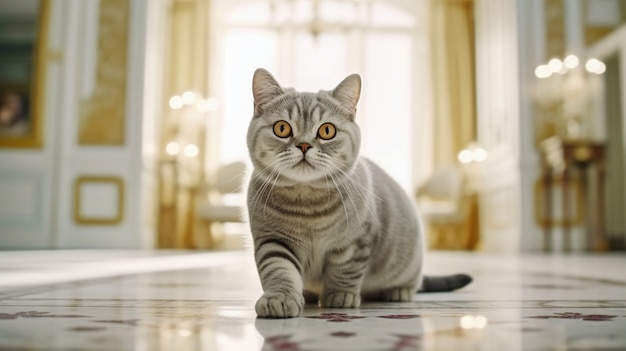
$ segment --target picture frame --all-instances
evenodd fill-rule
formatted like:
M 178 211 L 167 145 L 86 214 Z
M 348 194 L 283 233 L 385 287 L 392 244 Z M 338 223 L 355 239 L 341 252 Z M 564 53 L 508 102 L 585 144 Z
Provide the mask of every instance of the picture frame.
M 43 147 L 46 63 L 48 40 L 47 35 L 49 28 L 49 0 L 30 0 L 24 7 L 24 11 L 14 16 L 5 14 L 10 20 L 3 21 L 5 28 L 0 27 L 0 149 L 11 148 L 39 148 Z M 16 26 L 20 30 L 14 30 Z

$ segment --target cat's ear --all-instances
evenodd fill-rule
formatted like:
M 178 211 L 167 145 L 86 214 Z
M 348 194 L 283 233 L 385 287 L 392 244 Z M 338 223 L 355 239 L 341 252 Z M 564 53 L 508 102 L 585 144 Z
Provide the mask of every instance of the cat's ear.
M 265 103 L 270 101 L 279 96 L 283 94 L 284 92 L 280 85 L 274 77 L 266 70 L 262 68 L 258 68 L 254 73 L 253 78 L 253 84 L 252 84 L 254 100 L 254 104 L 255 108 Z
M 357 74 L 351 74 L 342 81 L 331 93 L 331 95 L 352 111 L 356 111 L 356 106 L 360 96 L 361 86 L 361 77 Z

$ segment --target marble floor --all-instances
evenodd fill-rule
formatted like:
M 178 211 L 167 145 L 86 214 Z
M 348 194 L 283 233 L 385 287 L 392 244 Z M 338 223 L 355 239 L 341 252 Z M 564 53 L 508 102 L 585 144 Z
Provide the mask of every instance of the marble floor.
M 40 251 L 36 252 L 0 252 L 0 350 L 300 350 L 626 350 L 626 254 L 504 256 L 484 254 L 431 252 L 427 258 L 426 271 L 432 274 L 466 272 L 474 275 L 474 281 L 468 288 L 452 293 L 416 294 L 410 303 L 366 303 L 359 310 L 323 309 L 310 304 L 301 318 L 281 320 L 256 319 L 254 303 L 261 290 L 250 253 L 240 251 L 211 253 L 116 251 Z

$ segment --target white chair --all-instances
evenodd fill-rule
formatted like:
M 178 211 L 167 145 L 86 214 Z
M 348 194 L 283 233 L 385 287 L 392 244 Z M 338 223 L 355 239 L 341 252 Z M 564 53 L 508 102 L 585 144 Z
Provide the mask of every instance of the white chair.
M 473 245 L 471 235 L 470 221 L 471 203 L 473 194 L 469 194 L 466 189 L 466 181 L 463 171 L 457 166 L 448 166 L 437 169 L 427 181 L 419 187 L 416 193 L 419 210 L 427 225 L 429 242 L 430 247 L 434 249 L 469 249 Z
M 216 241 L 214 223 L 234 223 L 243 221 L 243 208 L 245 205 L 245 199 L 242 182 L 246 167 L 245 163 L 241 162 L 234 162 L 220 167 L 217 171 L 214 178 L 214 182 L 207 185 L 206 194 L 198 204 L 196 212 L 198 217 L 209 231 L 208 246 L 213 247 Z

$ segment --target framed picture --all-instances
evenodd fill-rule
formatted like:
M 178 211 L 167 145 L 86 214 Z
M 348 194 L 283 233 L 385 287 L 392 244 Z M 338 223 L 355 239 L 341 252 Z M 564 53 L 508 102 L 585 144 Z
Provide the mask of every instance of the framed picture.
M 46 35 L 47 31 L 49 0 L 21 0 L 18 7 L 12 2 L 8 3 L 0 2 L 0 148 L 38 148 L 42 146 L 43 125 L 44 85 L 47 41 Z

